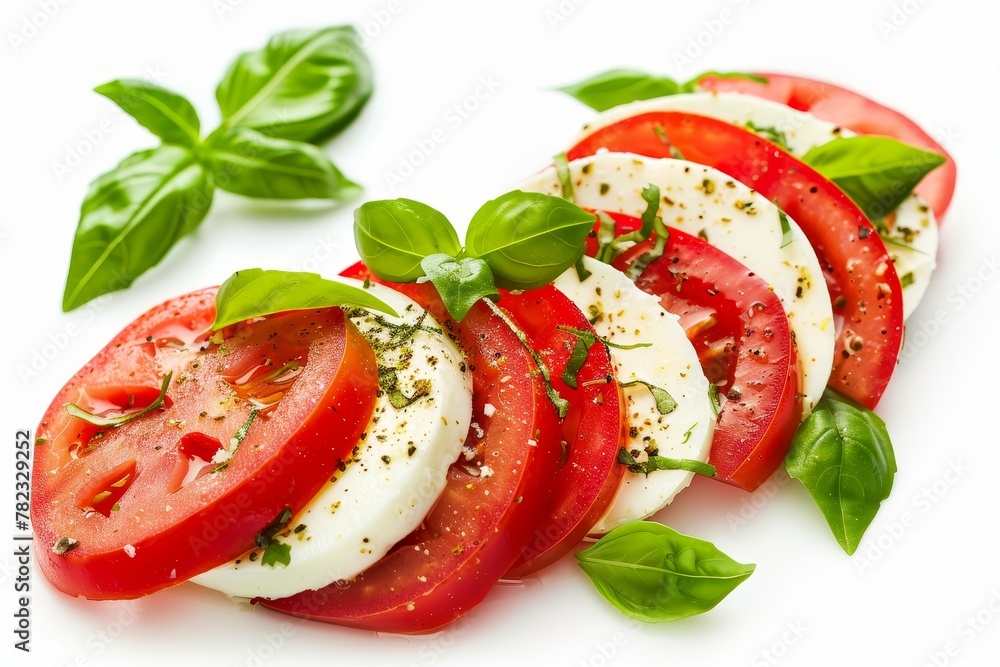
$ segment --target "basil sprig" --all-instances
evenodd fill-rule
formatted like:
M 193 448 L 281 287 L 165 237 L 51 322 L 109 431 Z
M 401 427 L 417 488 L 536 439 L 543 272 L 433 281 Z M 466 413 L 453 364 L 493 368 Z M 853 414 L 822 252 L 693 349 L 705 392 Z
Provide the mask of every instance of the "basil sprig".
M 785 461 L 785 466 L 790 476 L 799 480 L 811 494 L 827 521 L 838 542 L 847 554 L 853 554 L 884 499 L 889 496 L 897 467 L 892 446 L 884 422 L 871 411 L 828 388 L 811 414 L 798 428 Z
M 754 572 L 755 565 L 738 563 L 709 542 L 682 534 L 661 524 L 648 521 L 637 521 L 612 530 L 594 545 L 576 555 L 578 563 L 604 598 L 626 615 L 644 622 L 674 621 L 704 612 L 713 608 Z
M 568 94 L 598 111 L 604 111 L 610 108 L 635 101 L 698 91 L 698 81 L 707 76 L 716 76 L 722 78 L 741 78 L 760 83 L 766 83 L 766 79 L 752 74 L 735 72 L 705 72 L 684 83 L 680 83 L 668 77 L 658 76 L 635 70 L 623 69 L 613 69 L 557 89 Z
M 339 306 L 366 308 L 397 316 L 392 308 L 362 288 L 326 279 L 312 273 L 265 270 L 254 268 L 236 272 L 221 285 L 216 296 L 216 318 L 211 328 L 217 330 L 235 323 L 280 312 Z
M 871 136 L 855 136 L 838 138 L 809 150 L 801 159 L 824 176 L 835 183 L 873 220 L 881 219 L 896 209 L 926 175 L 946 161 L 943 155 L 917 148 L 887 137 Z
M 595 216 L 560 198 L 542 194 L 512 191 L 486 203 L 475 213 L 469 225 L 464 249 L 459 245 L 457 234 L 445 216 L 428 206 L 409 200 L 387 200 L 366 202 L 355 213 L 355 241 L 361 259 L 376 276 L 388 281 L 413 282 L 426 275 L 436 287 L 448 312 L 459 322 L 479 299 L 498 297 L 497 289 L 533 289 L 549 283 L 574 264 L 583 252 L 585 238 L 594 225 Z
M 217 92 L 224 124 L 204 140 L 197 111 L 185 97 L 152 83 L 134 79 L 118 79 L 94 89 L 111 100 L 162 141 L 162 146 L 135 153 L 93 182 L 82 205 L 61 307 L 67 312 L 103 294 L 125 288 L 160 261 L 178 240 L 198 227 L 210 208 L 216 187 L 247 197 L 278 199 L 321 199 L 340 201 L 356 196 L 361 188 L 345 177 L 313 142 L 346 126 L 357 114 L 371 93 L 371 69 L 350 26 L 308 31 L 291 31 L 275 35 L 263 50 L 242 54 L 228 71 Z

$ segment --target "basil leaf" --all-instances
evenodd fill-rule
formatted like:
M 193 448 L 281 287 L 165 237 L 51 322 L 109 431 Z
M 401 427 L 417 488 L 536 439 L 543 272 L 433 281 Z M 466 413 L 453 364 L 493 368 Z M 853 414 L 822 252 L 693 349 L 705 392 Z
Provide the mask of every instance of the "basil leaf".
M 536 193 L 526 193 L 515 190 L 484 204 L 471 219 L 466 236 L 466 254 L 485 260 L 493 273 L 497 286 L 506 289 L 533 289 L 549 283 L 573 265 L 582 253 L 586 236 L 594 226 L 595 216 L 560 198 Z
M 682 92 L 681 87 L 676 81 L 666 77 L 657 77 L 640 71 L 623 69 L 616 69 L 603 72 L 578 82 L 557 89 L 569 94 L 581 102 L 600 112 L 622 104 L 659 97 L 672 95 Z
M 474 257 L 465 257 L 457 259 L 442 252 L 425 257 L 421 262 L 421 267 L 436 288 L 447 310 L 456 321 L 461 322 L 476 302 L 483 298 L 499 298 L 494 282 L 494 277 L 485 261 Z
M 678 404 L 666 390 L 641 379 L 634 379 L 626 382 L 620 383 L 621 388 L 625 388 L 642 385 L 646 387 L 654 398 L 656 409 L 662 416 L 672 412 L 676 409 Z
M 262 555 L 261 565 L 266 566 L 275 567 L 280 564 L 287 567 L 291 561 L 291 546 L 285 543 L 274 541 L 267 546 Z
M 217 330 L 235 323 L 280 312 L 340 306 L 365 308 L 396 316 L 396 312 L 386 304 L 363 289 L 339 282 L 325 279 L 313 273 L 266 270 L 254 268 L 236 272 L 221 285 L 216 296 L 216 318 L 211 328 Z
M 927 174 L 947 160 L 943 155 L 923 150 L 886 137 L 870 136 L 841 137 L 809 150 L 801 159 L 826 177 L 834 182 L 872 219 L 881 218 L 895 210 Z
M 564 152 L 558 154 L 553 157 L 553 161 L 561 187 L 561 198 L 571 203 L 575 203 L 575 195 L 566 153 Z
M 319 148 L 311 144 L 269 137 L 250 128 L 222 128 L 206 140 L 205 158 L 213 171 L 216 184 L 222 189 L 247 197 L 274 199 L 322 199 L 345 200 L 360 194 L 361 188 L 343 175 Z
M 350 25 L 316 30 L 291 30 L 274 35 L 263 49 L 241 54 L 231 66 L 218 86 L 216 94 L 225 126 L 240 126 L 255 129 L 269 136 L 314 143 L 330 136 L 345 126 L 358 114 L 372 93 L 372 75 L 370 63 L 360 48 L 356 31 Z
M 643 622 L 674 621 L 711 610 L 754 572 L 755 564 L 739 564 L 709 542 L 685 535 L 658 523 L 647 521 L 637 521 L 612 530 L 594 545 L 576 555 L 579 564 L 603 597 L 625 614 Z
M 435 209 L 420 202 L 407 199 L 368 201 L 356 209 L 354 217 L 354 234 L 357 250 L 363 262 L 377 276 L 385 280 L 404 283 L 412 282 L 425 274 L 420 262 L 428 255 L 437 254 L 456 256 L 461 252 L 461 245 L 455 230 L 446 217 Z
M 64 408 L 68 414 L 81 419 L 93 425 L 104 427 L 117 427 L 141 417 L 162 406 L 172 378 L 172 371 L 167 373 L 161 383 L 160 393 L 155 400 L 147 406 L 136 411 L 112 417 L 104 417 L 93 414 L 72 403 L 67 403 Z
M 758 126 L 751 119 L 745 123 L 745 127 L 760 136 L 776 144 L 787 152 L 789 150 L 787 136 L 785 132 L 780 130 L 773 126 Z
M 180 146 L 164 145 L 157 148 L 135 153 L 92 183 L 83 203 L 74 241 L 62 306 L 67 312 L 101 295 L 127 287 L 140 275 L 157 264 L 180 238 L 197 227 L 205 216 L 212 202 L 213 187 L 207 171 L 196 161 L 192 152 Z
M 583 80 L 557 89 L 568 94 L 598 111 L 604 111 L 613 107 L 632 102 L 684 93 L 697 92 L 700 79 L 709 76 L 715 76 L 721 78 L 739 78 L 766 84 L 766 78 L 747 73 L 710 71 L 701 74 L 686 83 L 679 83 L 667 77 L 657 76 L 636 70 L 620 69 L 612 69 L 598 74 Z
M 254 541 L 257 547 L 262 548 L 266 548 L 270 546 L 275 538 L 290 522 L 293 516 L 291 508 L 286 506 L 272 521 L 255 536 Z
M 865 531 L 875 516 L 882 501 L 888 497 L 897 468 L 891 443 L 884 422 L 871 411 L 828 388 L 812 413 L 798 428 L 785 461 L 787 472 L 803 484 L 815 500 L 842 548 L 849 554 L 854 553 Z
M 136 79 L 117 79 L 97 87 L 93 90 L 114 102 L 143 126 L 166 143 L 194 147 L 200 142 L 200 123 L 196 111 L 191 103 L 184 97 L 150 82 Z
M 782 209 L 778 208 L 778 212 L 781 230 L 782 232 L 782 237 L 779 248 L 783 248 L 792 243 L 794 239 L 789 219 Z

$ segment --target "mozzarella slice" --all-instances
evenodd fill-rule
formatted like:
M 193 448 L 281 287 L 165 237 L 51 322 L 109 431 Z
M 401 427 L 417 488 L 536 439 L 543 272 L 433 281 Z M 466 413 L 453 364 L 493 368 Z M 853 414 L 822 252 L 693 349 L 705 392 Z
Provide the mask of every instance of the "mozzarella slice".
M 768 281 L 781 300 L 796 338 L 803 377 L 803 419 L 807 416 L 824 391 L 832 367 L 836 336 L 831 301 L 817 257 L 801 229 L 789 219 L 793 241 L 782 248 L 782 225 L 777 208 L 767 199 L 721 172 L 706 166 L 678 160 L 646 158 L 631 154 L 606 152 L 574 161 L 569 165 L 577 204 L 583 207 L 623 213 L 639 217 L 647 206 L 640 193 L 647 184 L 657 184 L 661 192 L 660 215 L 666 224 L 700 235 Z M 561 192 L 560 180 L 553 167 L 521 183 L 521 189 L 559 196 Z
M 671 96 L 622 105 L 599 115 L 596 120 L 586 126 L 580 138 L 600 128 L 639 114 L 660 111 L 681 111 L 715 118 L 737 125 L 771 129 L 782 134 L 789 152 L 800 159 L 811 149 L 840 137 L 856 136 L 852 131 L 776 102 L 738 93 L 701 92 Z M 933 213 L 918 195 L 912 194 L 899 205 L 883 239 L 903 284 L 904 317 L 909 317 L 923 298 L 935 268 L 938 243 L 938 229 Z
M 642 291 L 619 270 L 590 258 L 585 258 L 584 265 L 592 274 L 581 283 L 575 269 L 570 269 L 553 283 L 590 318 L 598 335 L 618 345 L 649 345 L 626 350 L 608 347 L 620 383 L 642 381 L 667 391 L 678 405 L 667 414 L 660 414 L 650 388 L 641 384 L 624 388 L 627 435 L 625 446 L 641 463 L 651 452 L 669 458 L 707 461 L 716 421 L 715 408 L 709 395 L 709 382 L 703 373 L 696 353 L 677 317 L 660 306 L 659 299 Z M 590 532 L 601 534 L 619 526 L 651 515 L 667 504 L 690 483 L 694 473 L 678 470 L 657 470 L 648 475 L 627 473 L 612 505 Z
M 428 313 L 410 299 L 384 286 L 370 285 L 371 293 L 391 306 L 401 317 L 394 318 L 361 310 L 350 315 L 352 321 L 373 345 L 381 371 L 394 368 L 401 397 L 421 396 L 405 407 L 392 407 L 390 392 L 380 391 L 373 416 L 345 469 L 319 492 L 288 524 L 288 529 L 274 540 L 279 544 L 290 547 L 288 565 L 264 565 L 260 549 L 237 559 L 194 578 L 194 582 L 236 597 L 282 598 L 352 578 L 381 558 L 390 548 L 419 525 L 444 489 L 448 468 L 459 456 L 470 425 L 472 406 L 472 383 L 460 351 Z

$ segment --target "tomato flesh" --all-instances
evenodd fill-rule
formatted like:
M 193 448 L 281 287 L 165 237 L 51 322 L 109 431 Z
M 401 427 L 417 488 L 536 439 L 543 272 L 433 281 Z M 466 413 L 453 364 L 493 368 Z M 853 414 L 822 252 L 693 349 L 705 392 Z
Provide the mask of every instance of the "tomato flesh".
M 665 254 L 650 263 L 636 281 L 637 287 L 660 298 L 662 307 L 678 316 L 698 354 L 704 373 L 718 388 L 721 404 L 708 462 L 717 468 L 715 479 L 752 492 L 778 468 L 788 450 L 801 415 L 797 355 L 789 324 L 781 302 L 765 281 L 730 256 L 701 239 L 671 227 Z M 631 247 L 614 261 L 615 267 L 624 270 L 651 246 L 651 241 Z M 640 219 L 613 212 L 607 214 L 615 221 L 617 235 L 642 228 Z M 588 255 L 597 252 L 596 240 L 588 239 Z
M 614 497 L 625 471 L 625 466 L 617 463 L 618 452 L 625 440 L 624 403 L 607 348 L 598 343 L 591 346 L 585 362 L 576 375 L 576 389 L 567 386 L 562 377 L 577 344 L 578 337 L 557 327 L 563 326 L 593 334 L 593 329 L 584 314 L 559 290 L 551 285 L 519 293 L 504 292 L 498 304 L 513 317 L 549 370 L 553 387 L 570 405 L 562 424 L 563 449 L 552 484 L 550 501 L 544 516 L 521 555 L 505 576 L 515 578 L 524 577 L 554 562 L 571 551 L 604 514 Z
M 709 76 L 699 80 L 699 87 L 705 90 L 738 92 L 753 95 L 786 104 L 798 110 L 809 112 L 822 119 L 840 125 L 858 133 L 893 137 L 899 141 L 945 155 L 947 161 L 925 177 L 915 190 L 929 205 L 940 223 L 952 200 L 957 178 L 957 168 L 953 159 L 941 145 L 913 121 L 904 115 L 857 93 L 832 84 L 801 77 L 769 73 L 760 73 L 768 82 L 760 83 L 744 79 Z
M 354 579 L 282 599 L 255 601 L 274 610 L 329 623 L 386 632 L 417 633 L 434 631 L 479 604 L 496 582 L 520 554 L 544 511 L 559 452 L 560 428 L 533 361 L 512 330 L 482 302 L 475 305 L 460 325 L 450 320 L 431 284 L 391 285 L 428 309 L 451 333 L 465 353 L 473 381 L 473 422 L 466 444 L 467 450 L 449 470 L 446 488 L 422 525 L 378 562 Z M 364 268 L 356 265 L 343 274 L 353 277 L 366 277 Z
M 207 330 L 215 317 L 214 288 L 172 299 L 136 319 L 64 386 L 41 419 L 35 452 L 32 517 L 41 568 L 59 591 L 95 599 L 122 599 L 138 597 L 181 582 L 243 553 L 285 507 L 298 508 L 310 499 L 350 451 L 374 409 L 377 376 L 373 351 L 338 309 L 283 314 L 228 328 L 224 340 L 208 338 Z M 133 414 L 156 401 L 165 374 L 172 373 L 163 405 L 118 426 L 99 426 L 65 411 L 70 402 L 95 416 L 112 417 Z M 248 394 L 240 379 L 259 368 L 272 379 Z M 297 366 L 295 377 L 273 375 L 275 369 Z M 211 460 L 223 449 L 230 451 L 228 462 Z
M 873 410 L 884 392 L 893 371 L 902 342 L 903 310 L 902 289 L 891 258 L 876 230 L 862 212 L 838 187 L 776 145 L 742 128 L 716 119 L 678 112 L 652 112 L 634 116 L 593 132 L 566 153 L 570 160 L 595 154 L 601 147 L 615 152 L 631 152 L 656 158 L 672 157 L 671 150 L 677 150 L 688 160 L 716 168 L 748 185 L 773 201 L 801 226 L 819 259 L 832 298 L 837 327 L 837 349 L 828 385 Z

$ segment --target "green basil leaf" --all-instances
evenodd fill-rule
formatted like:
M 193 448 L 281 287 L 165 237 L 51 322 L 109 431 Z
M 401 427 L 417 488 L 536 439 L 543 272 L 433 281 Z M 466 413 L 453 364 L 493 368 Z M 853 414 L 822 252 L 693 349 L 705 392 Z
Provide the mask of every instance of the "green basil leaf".
M 81 214 L 75 236 L 62 306 L 64 311 L 69 311 L 101 295 L 127 287 L 140 275 L 157 264 L 177 241 L 200 224 L 212 203 L 213 187 L 208 172 L 196 161 L 192 152 L 180 146 L 164 145 L 157 148 L 136 153 L 92 182 L 81 208 Z
M 492 270 L 497 286 L 506 289 L 533 289 L 549 283 L 573 265 L 582 253 L 586 237 L 594 225 L 596 216 L 560 198 L 536 193 L 526 193 L 515 190 L 486 203 L 473 216 L 466 235 L 466 254 L 484 260 Z
M 625 388 L 642 385 L 646 387 L 650 392 L 654 399 L 656 408 L 661 415 L 665 415 L 674 411 L 678 405 L 675 399 L 664 389 L 641 379 L 634 379 L 629 381 L 620 383 L 621 388 Z
M 792 243 L 794 239 L 789 219 L 782 209 L 778 208 L 779 219 L 782 233 L 782 237 L 779 248 L 783 248 Z
M 241 54 L 231 66 L 218 86 L 216 95 L 225 125 L 249 127 L 269 136 L 314 143 L 330 136 L 351 122 L 369 98 L 372 91 L 372 75 L 370 63 L 360 47 L 356 31 L 350 25 L 316 30 L 291 30 L 274 35 L 263 49 Z
M 561 91 L 567 93 L 583 103 L 601 112 L 619 105 L 636 101 L 677 94 L 683 91 L 678 83 L 668 77 L 657 77 L 640 71 L 623 69 L 613 69 L 593 76 L 578 82 L 557 88 Z
M 812 496 L 822 512 L 841 547 L 849 554 L 854 553 L 865 531 L 875 516 L 881 503 L 889 495 L 897 468 L 891 443 L 884 422 L 871 411 L 828 388 L 811 414 L 798 428 L 785 461 L 787 472 L 802 483 Z
M 216 318 L 211 329 L 216 330 L 235 323 L 280 312 L 340 306 L 365 308 L 396 316 L 397 312 L 362 288 L 323 278 L 317 274 L 252 268 L 236 272 L 221 285 L 216 296 Z
M 200 123 L 196 111 L 191 103 L 184 97 L 150 82 L 136 79 L 117 79 L 97 87 L 93 90 L 114 102 L 144 127 L 148 129 L 165 143 L 194 147 L 200 142 Z
M 682 534 L 661 524 L 648 521 L 637 521 L 612 530 L 594 545 L 576 555 L 579 564 L 604 598 L 628 616 L 644 622 L 674 621 L 711 610 L 754 572 L 755 565 L 738 563 L 709 542 Z
M 679 83 L 667 77 L 657 76 L 636 70 L 614 69 L 593 76 L 578 82 L 556 89 L 569 94 L 598 111 L 604 111 L 613 107 L 631 102 L 698 91 L 698 81 L 707 76 L 715 76 L 721 78 L 739 78 L 766 84 L 766 78 L 747 73 L 710 71 L 701 74 L 686 83 Z
M 575 203 L 575 195 L 566 153 L 564 152 L 553 156 L 553 161 L 561 187 L 561 198 L 571 203 Z
M 291 546 L 285 543 L 274 541 L 267 546 L 262 555 L 261 564 L 263 566 L 277 567 L 277 565 L 288 566 L 291 561 Z
M 786 151 L 789 151 L 787 136 L 785 132 L 780 130 L 773 126 L 758 126 L 751 119 L 745 123 L 745 127 L 760 136 L 777 145 Z
M 249 128 L 232 128 L 222 128 L 207 139 L 204 155 L 213 172 L 215 183 L 222 189 L 247 197 L 275 199 L 328 199 L 344 201 L 360 194 L 361 188 L 343 175 L 318 147 L 307 143 L 269 137 Z
M 354 233 L 356 246 L 361 259 L 376 276 L 388 281 L 409 283 L 424 275 L 420 262 L 426 257 L 433 254 L 444 254 L 455 257 L 461 252 L 461 245 L 454 228 L 445 216 L 433 208 L 417 201 L 406 199 L 368 201 L 356 209 L 354 217 Z
M 928 173 L 945 162 L 946 158 L 942 155 L 917 148 L 887 137 L 868 136 L 838 138 L 809 150 L 801 159 L 825 177 L 834 182 L 872 219 L 881 218 L 894 211 Z
M 472 257 L 457 258 L 441 253 L 426 256 L 421 262 L 421 267 L 436 288 L 447 310 L 456 321 L 461 322 L 476 302 L 483 298 L 495 299 L 499 297 L 490 268 L 483 259 Z

